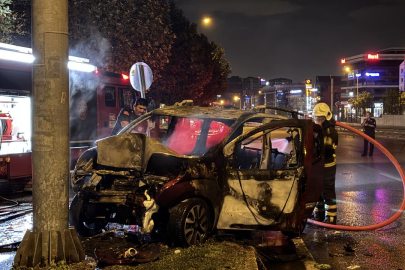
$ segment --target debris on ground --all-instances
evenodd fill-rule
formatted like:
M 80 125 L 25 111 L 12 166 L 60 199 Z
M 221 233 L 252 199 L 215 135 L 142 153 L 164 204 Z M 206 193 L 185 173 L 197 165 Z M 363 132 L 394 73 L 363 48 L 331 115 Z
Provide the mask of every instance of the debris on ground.
M 20 267 L 14 266 L 13 265 L 12 270 L 44 270 L 42 269 L 49 270 L 84 270 L 84 269 L 88 270 L 95 269 L 97 268 L 97 264 L 94 260 L 93 258 L 88 258 L 84 261 L 79 263 L 69 264 L 68 264 L 64 261 L 59 261 L 61 262 L 51 264 L 50 266 L 41 268 L 38 266 L 34 268 L 28 267 Z
M 352 270 L 358 269 L 362 268 L 358 265 L 353 265 L 355 266 L 350 266 L 346 268 Z
M 95 258 L 99 263 L 108 264 L 122 264 L 143 263 L 152 261 L 156 260 L 159 256 L 161 248 L 159 244 L 155 244 L 146 244 L 139 247 L 138 246 L 129 248 L 127 247 L 119 249 L 107 248 L 109 249 L 95 249 Z
M 314 267 L 318 269 L 326 270 L 328 269 L 332 269 L 332 267 L 328 264 L 314 264 Z
M 227 242 L 220 243 L 208 243 L 183 249 L 178 248 L 174 249 L 167 246 L 163 245 L 161 249 L 161 253 L 158 260 L 149 263 L 130 265 L 116 265 L 103 267 L 103 269 L 108 270 L 116 269 L 121 270 L 131 269 L 142 270 L 169 269 L 239 269 L 256 270 L 258 269 L 256 260 L 257 256 L 253 247 L 239 245 L 239 244 Z M 180 253 L 175 253 L 176 249 L 180 251 Z
M 347 244 L 344 246 L 344 250 L 348 252 L 355 252 L 356 250 L 356 248 L 349 244 Z
M 369 257 L 374 257 L 374 254 L 370 252 L 367 252 L 362 255 Z
M 343 253 L 339 253 L 337 252 L 335 253 L 329 252 L 329 257 L 342 257 L 346 254 Z

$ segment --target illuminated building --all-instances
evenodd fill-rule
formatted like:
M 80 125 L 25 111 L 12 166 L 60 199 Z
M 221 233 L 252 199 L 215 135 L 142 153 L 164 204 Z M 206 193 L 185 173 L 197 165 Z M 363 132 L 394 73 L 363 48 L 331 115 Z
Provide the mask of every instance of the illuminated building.
M 341 58 L 339 62 L 342 68 L 342 72 L 343 74 L 341 88 L 346 93 L 342 93 L 342 97 L 354 97 L 364 91 L 368 92 L 374 97 L 370 109 L 374 112 L 374 116 L 380 116 L 383 111 L 383 105 L 381 101 L 386 91 L 392 89 L 399 89 L 399 84 L 400 80 L 399 75 L 399 67 L 405 56 L 405 47 L 400 47 L 396 48 L 389 48 L 374 52 L 369 52 L 353 56 Z
M 283 84 L 279 83 L 281 84 L 276 84 L 263 87 L 261 90 L 262 93 L 265 97 L 265 105 L 280 107 L 295 110 L 302 112 L 306 111 L 306 89 L 304 83 L 293 83 Z
M 269 80 L 269 84 L 272 86 L 275 85 L 281 85 L 292 84 L 292 80 L 291 79 L 283 78 L 277 78 Z

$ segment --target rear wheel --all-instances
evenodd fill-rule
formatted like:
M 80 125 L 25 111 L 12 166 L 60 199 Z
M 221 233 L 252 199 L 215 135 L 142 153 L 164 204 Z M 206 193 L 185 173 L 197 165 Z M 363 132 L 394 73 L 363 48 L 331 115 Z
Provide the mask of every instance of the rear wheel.
M 172 241 L 177 245 L 185 247 L 202 243 L 207 239 L 209 233 L 212 229 L 212 215 L 208 206 L 204 200 L 197 198 L 193 198 L 182 202 L 171 209 L 170 208 L 169 234 Z
M 92 236 L 99 233 L 104 229 L 107 224 L 106 222 L 95 219 L 86 218 L 86 214 L 85 209 L 86 209 L 83 198 L 80 197 L 76 194 L 71 204 L 69 211 L 69 222 L 71 226 L 74 226 L 79 235 L 85 237 Z

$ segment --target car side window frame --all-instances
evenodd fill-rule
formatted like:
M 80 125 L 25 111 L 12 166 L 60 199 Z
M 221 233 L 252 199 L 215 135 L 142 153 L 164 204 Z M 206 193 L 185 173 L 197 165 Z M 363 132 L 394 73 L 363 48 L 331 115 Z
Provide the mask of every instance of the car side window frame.
M 266 128 L 260 127 L 249 132 L 245 136 L 241 135 L 239 137 L 235 138 L 235 142 L 229 142 L 229 144 L 233 144 L 232 156 L 228 156 L 228 162 L 232 169 L 241 171 L 246 170 L 255 170 L 259 171 L 268 170 L 281 170 L 296 169 L 302 166 L 301 160 L 304 153 L 303 149 L 304 145 L 303 127 L 301 125 L 297 125 L 272 125 Z M 300 138 L 300 144 L 298 150 L 300 153 L 299 157 L 297 157 L 296 164 L 292 167 L 285 168 L 279 169 L 274 168 L 262 169 L 258 168 L 252 169 L 251 168 L 243 169 L 238 168 L 236 163 L 237 159 L 237 155 L 238 149 L 241 143 L 248 138 L 251 137 L 260 132 L 264 132 L 268 131 L 270 133 L 278 129 L 282 129 L 283 128 L 287 129 L 290 128 L 297 128 L 301 131 L 299 132 Z M 271 163 L 273 161 L 270 159 Z M 244 125 L 240 125 L 239 127 Z M 265 125 L 268 126 L 268 124 Z

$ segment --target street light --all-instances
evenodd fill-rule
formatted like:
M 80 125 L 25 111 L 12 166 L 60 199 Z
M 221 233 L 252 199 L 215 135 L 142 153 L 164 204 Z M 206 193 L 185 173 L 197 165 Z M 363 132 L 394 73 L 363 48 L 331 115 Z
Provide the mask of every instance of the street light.
M 208 17 L 204 17 L 202 21 L 205 26 L 206 26 L 210 25 L 212 20 L 210 20 L 212 19 Z
M 234 96 L 234 101 L 238 101 L 239 99 L 240 106 L 240 110 L 241 108 L 241 101 L 240 97 L 236 96 Z

